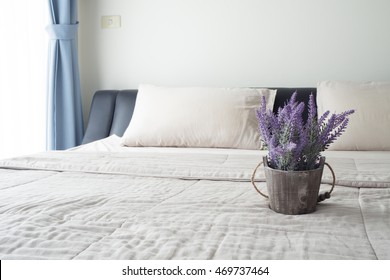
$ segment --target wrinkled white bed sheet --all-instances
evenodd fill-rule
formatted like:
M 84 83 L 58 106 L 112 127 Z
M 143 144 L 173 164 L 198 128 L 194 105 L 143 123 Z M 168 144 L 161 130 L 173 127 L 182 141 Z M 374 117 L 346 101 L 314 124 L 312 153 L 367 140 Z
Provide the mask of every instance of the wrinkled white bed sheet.
M 327 160 L 335 169 L 338 183 L 331 199 L 319 204 L 316 212 L 306 215 L 292 216 L 277 214 L 268 208 L 268 203 L 254 191 L 249 179 L 253 169 L 261 158 L 263 152 L 215 149 L 141 148 L 125 148 L 118 145 L 119 138 L 115 136 L 68 151 L 47 153 L 1 161 L 0 166 L 0 259 L 390 259 L 390 152 L 334 152 L 326 154 Z M 259 172 L 258 185 L 265 190 L 263 174 Z M 324 181 L 330 181 L 330 174 L 324 173 Z M 323 184 L 323 190 L 329 189 L 329 185 Z

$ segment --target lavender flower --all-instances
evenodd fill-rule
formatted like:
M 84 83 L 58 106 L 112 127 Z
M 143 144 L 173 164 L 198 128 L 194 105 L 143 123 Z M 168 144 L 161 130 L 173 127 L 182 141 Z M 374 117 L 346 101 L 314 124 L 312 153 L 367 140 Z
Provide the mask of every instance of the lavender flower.
M 332 114 L 329 118 L 330 112 L 326 111 L 321 117 L 317 119 L 317 109 L 315 105 L 314 97 L 311 93 L 309 97 L 308 110 L 308 120 L 304 123 L 302 116 L 305 106 L 303 102 L 296 102 L 297 92 L 295 92 L 285 106 L 279 108 L 276 115 L 270 109 L 267 112 L 265 98 L 262 98 L 260 108 L 256 110 L 256 114 L 259 126 L 259 132 L 261 139 L 269 150 L 269 164 L 272 168 L 289 171 L 290 170 L 310 170 L 317 167 L 321 153 L 345 131 L 349 121 L 349 117 L 355 110 L 349 110 L 339 114 Z

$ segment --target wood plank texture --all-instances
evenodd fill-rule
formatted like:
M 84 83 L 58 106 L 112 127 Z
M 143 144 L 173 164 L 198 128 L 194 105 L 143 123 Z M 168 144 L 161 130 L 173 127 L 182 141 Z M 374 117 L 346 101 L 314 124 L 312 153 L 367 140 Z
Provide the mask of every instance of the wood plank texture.
M 314 170 L 304 171 L 283 171 L 270 168 L 267 164 L 267 159 L 264 157 L 265 169 L 265 173 L 267 185 L 267 189 L 269 194 L 269 204 L 271 209 L 279 213 L 293 215 L 310 213 L 315 211 L 317 203 L 318 196 L 325 159 L 322 157 L 318 168 Z

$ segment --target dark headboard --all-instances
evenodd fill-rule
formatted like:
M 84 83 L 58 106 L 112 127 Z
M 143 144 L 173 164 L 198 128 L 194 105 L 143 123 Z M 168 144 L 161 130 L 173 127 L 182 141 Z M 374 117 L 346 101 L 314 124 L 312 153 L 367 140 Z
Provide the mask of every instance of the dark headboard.
M 104 138 L 114 134 L 121 136 L 123 135 L 132 117 L 137 94 L 137 90 L 100 90 L 95 93 L 92 102 L 87 126 L 82 144 L 84 144 Z M 274 111 L 276 111 L 278 107 L 283 106 L 291 96 L 293 92 L 298 91 L 297 101 L 304 101 L 307 105 L 309 94 L 313 92 L 314 98 L 316 94 L 316 88 L 273 88 L 277 90 L 276 98 L 274 106 Z M 304 118 L 307 118 L 307 110 L 304 113 Z

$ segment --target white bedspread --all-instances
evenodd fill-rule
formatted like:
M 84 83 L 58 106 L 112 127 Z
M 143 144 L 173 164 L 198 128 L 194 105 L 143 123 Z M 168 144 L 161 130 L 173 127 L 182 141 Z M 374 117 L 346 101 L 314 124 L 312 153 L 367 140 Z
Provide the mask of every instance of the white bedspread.
M 335 169 L 339 184 L 355 187 L 337 186 L 331 199 L 319 204 L 316 212 L 306 215 L 290 216 L 275 213 L 268 208 L 268 203 L 254 191 L 249 179 L 253 169 L 261 157 L 261 152 L 253 151 L 190 149 L 134 149 L 115 151 L 89 152 L 86 146 L 72 151 L 43 153 L 32 157 L 17 158 L 0 162 L 0 259 L 390 259 L 390 153 L 327 153 L 327 160 Z M 263 174 L 259 172 L 259 186 L 265 190 Z M 324 179 L 330 180 L 329 174 L 325 174 Z M 329 189 L 329 185 L 323 185 L 323 189 Z

